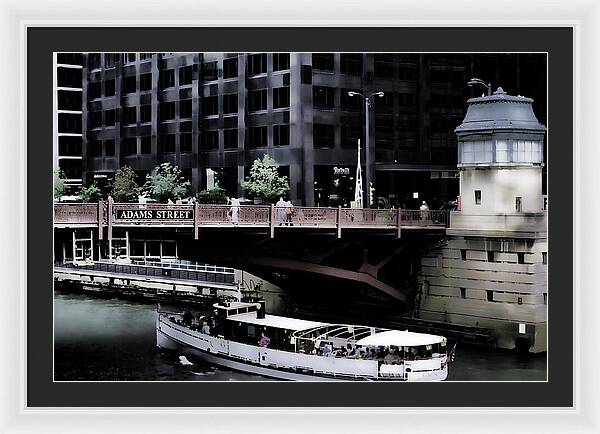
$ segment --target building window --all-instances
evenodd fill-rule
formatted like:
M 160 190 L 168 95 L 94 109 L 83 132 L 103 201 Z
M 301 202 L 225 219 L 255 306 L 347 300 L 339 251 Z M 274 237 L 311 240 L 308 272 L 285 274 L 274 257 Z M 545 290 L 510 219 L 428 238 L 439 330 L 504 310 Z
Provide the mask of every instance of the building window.
M 170 120 L 171 120 L 175 118 L 175 102 L 162 102 L 164 103 L 160 103 L 160 117 L 161 121 Z
M 340 69 L 341 73 L 355 75 L 362 75 L 363 69 L 363 54 L 340 54 Z
M 249 147 L 252 148 L 267 147 L 267 126 L 262 126 L 260 127 L 249 127 Z
M 460 250 L 461 254 L 461 258 L 464 262 L 467 258 L 467 254 L 466 256 L 467 251 L 466 249 L 462 249 Z
M 81 134 L 82 128 L 82 114 L 60 113 L 58 115 L 58 132 L 63 133 L 76 133 Z M 99 123 L 98 126 L 101 126 L 101 119 L 99 119 Z M 102 112 L 98 112 L 100 117 Z
M 273 125 L 273 134 L 274 146 L 288 146 L 290 143 L 290 132 L 289 123 L 284 125 Z
M 218 96 L 209 96 L 203 98 L 203 115 L 206 116 L 211 116 L 218 115 Z
M 97 111 L 95 112 L 90 112 L 89 115 L 89 124 L 91 129 L 98 128 L 102 127 L 102 113 L 101 111 Z
M 517 258 L 518 264 L 525 264 L 525 253 L 523 252 L 517 252 Z
M 402 106 L 407 107 L 411 107 L 416 106 L 416 96 L 415 94 L 403 93 L 399 93 L 398 95 L 399 105 Z
M 267 89 L 260 89 L 258 90 L 254 90 L 249 92 L 248 96 L 249 100 L 249 111 L 256 111 L 267 110 Z
M 123 110 L 123 123 L 126 125 L 135 124 L 137 121 L 136 111 L 137 107 L 135 106 L 131 106 L 133 107 L 124 107 Z
M 383 97 L 377 97 L 374 99 L 375 111 L 377 113 L 389 113 L 393 111 L 393 92 L 385 92 Z
M 104 56 L 104 65 L 105 69 L 107 69 L 114 68 L 116 63 L 117 58 L 119 55 L 115 53 L 105 53 Z
M 358 144 L 358 140 L 361 138 L 362 130 L 361 128 L 353 125 L 341 125 L 341 147 L 351 149 L 356 149 Z
M 466 299 L 466 288 L 462 287 L 460 289 L 460 293 L 461 299 Z
M 495 252 L 493 251 L 487 251 L 487 258 L 488 262 L 495 262 Z
M 136 76 L 125 76 L 123 80 L 123 91 L 125 94 L 134 93 L 136 92 Z
M 175 80 L 174 69 L 170 69 L 166 70 L 160 71 L 159 77 L 160 81 L 160 85 L 161 89 L 164 89 L 172 87 L 175 85 Z
M 481 205 L 481 190 L 476 190 L 474 191 L 475 197 L 475 204 L 477 205 Z
M 313 146 L 316 148 L 332 148 L 334 145 L 335 136 L 334 131 L 334 125 L 320 124 L 313 124 Z
M 192 116 L 192 101 L 191 99 L 187 99 L 185 100 L 181 100 L 179 103 L 180 107 L 179 116 L 181 118 L 191 118 Z
M 286 70 L 290 68 L 290 57 L 289 53 L 273 53 L 273 71 L 275 71 Z
M 543 304 L 546 305 L 547 303 L 547 293 L 543 293 Z
M 226 79 L 238 77 L 238 58 L 236 57 L 231 57 L 233 58 L 228 58 L 223 60 L 223 78 Z
M 417 76 L 417 74 L 416 67 L 411 67 L 404 65 L 400 67 L 399 72 L 399 79 L 403 81 L 415 81 Z
M 141 105 L 140 108 L 140 122 L 143 123 L 147 123 L 151 122 L 152 113 L 152 109 L 151 105 Z
M 59 67 L 57 70 L 57 87 L 77 88 L 81 88 L 82 84 L 82 70 L 78 69 L 75 69 Z
M 313 53 L 312 56 L 312 65 L 313 69 L 321 71 L 334 72 L 334 54 L 330 53 Z
M 192 135 L 191 131 L 186 133 L 181 133 L 180 136 L 180 153 L 191 153 L 192 151 Z
M 386 54 L 375 54 L 374 57 L 374 76 L 378 78 L 384 78 L 388 79 L 393 77 L 393 62 L 392 55 Z
M 224 148 L 227 149 L 237 149 L 238 145 L 238 130 L 236 129 L 225 129 L 224 132 Z
M 202 73 L 203 81 L 206 82 L 210 81 L 214 81 L 218 79 L 218 64 L 217 60 L 212 62 L 208 62 L 203 64 L 202 67 Z
M 163 154 L 170 154 L 175 153 L 176 149 L 175 142 L 175 134 L 165 134 L 161 136 L 160 141 L 160 153 Z
M 229 94 L 223 95 L 223 113 L 226 114 L 237 113 L 238 111 L 238 94 L 236 93 L 234 94 Z
M 487 301 L 492 302 L 494 301 L 494 291 L 492 290 L 486 290 L 487 300 Z
M 179 70 L 179 86 L 191 84 L 192 82 L 192 75 L 193 69 L 192 64 L 188 66 L 180 67 Z
M 102 142 L 98 140 L 93 140 L 95 141 L 91 141 L 89 147 L 90 151 L 90 155 L 93 157 L 100 157 L 102 154 Z
M 101 83 L 99 82 L 93 82 L 88 85 L 88 98 L 91 99 L 96 99 L 101 97 Z
M 104 122 L 105 126 L 114 126 L 115 124 L 115 111 L 116 110 L 112 109 L 110 110 L 106 110 L 104 113 Z
M 140 153 L 143 154 L 151 154 L 151 136 L 142 136 L 140 139 L 141 148 Z
M 58 100 L 58 107 L 59 109 L 80 111 L 82 107 L 82 92 L 76 91 L 70 91 L 60 90 L 57 92 Z
M 261 53 L 259 54 L 254 54 L 248 55 L 248 75 L 253 76 L 266 73 L 267 71 L 267 53 Z
M 331 87 L 315 86 L 313 88 L 313 102 L 314 108 L 322 110 L 334 110 L 334 88 Z
M 542 257 L 542 264 L 547 264 L 547 252 L 543 252 L 541 253 Z
M 289 87 L 282 87 L 278 88 L 273 88 L 273 109 L 282 108 L 289 108 L 290 104 L 290 91 Z
M 202 144 L 203 150 L 218 150 L 219 146 L 218 130 L 207 130 L 209 131 L 204 131 L 202 136 L 203 138 Z
M 105 81 L 105 96 L 107 97 L 116 95 L 115 94 L 115 80 L 113 79 L 111 80 L 109 80 Z
M 518 140 L 513 140 L 512 147 L 512 162 L 537 163 L 543 163 L 543 145 L 542 141 Z
M 136 136 L 131 138 L 124 138 L 122 141 L 123 150 L 123 154 L 126 156 L 136 155 L 137 153 L 137 140 Z
M 140 53 L 140 61 L 142 61 L 151 60 L 154 53 Z
M 96 53 L 97 54 L 89 54 L 88 57 L 88 65 L 90 70 L 100 69 L 101 65 L 101 55 Z
M 136 53 L 124 53 L 125 64 L 126 63 L 134 63 L 136 60 Z
M 515 200 L 515 211 L 519 213 L 522 212 L 522 197 L 516 197 Z
M 393 146 L 393 129 L 391 125 L 393 125 L 393 120 L 386 117 L 382 119 L 376 119 L 375 137 L 376 147 L 383 149 L 391 149 Z
M 104 141 L 105 155 L 111 157 L 115 155 L 115 140 L 113 139 L 109 139 Z
M 63 136 L 58 137 L 59 143 L 59 156 L 82 156 L 82 141 L 81 137 Z
M 151 73 L 147 73 L 145 74 L 141 74 L 140 77 L 140 91 L 150 91 L 152 88 L 152 75 Z

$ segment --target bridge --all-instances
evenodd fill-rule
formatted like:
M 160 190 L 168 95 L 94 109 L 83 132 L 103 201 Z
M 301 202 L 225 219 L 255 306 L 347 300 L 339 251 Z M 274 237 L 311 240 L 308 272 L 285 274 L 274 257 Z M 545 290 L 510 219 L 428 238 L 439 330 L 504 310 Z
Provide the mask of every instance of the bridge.
M 190 205 L 116 203 L 101 201 L 97 203 L 54 203 L 54 228 L 98 228 L 99 239 L 103 238 L 104 228 L 107 228 L 108 239 L 112 239 L 112 228 L 138 228 L 143 227 L 188 228 L 194 231 L 194 239 L 198 239 L 202 228 L 217 228 L 232 227 L 265 229 L 273 239 L 276 231 L 292 231 L 312 229 L 326 229 L 335 231 L 337 238 L 341 238 L 342 230 L 365 230 L 394 233 L 397 238 L 401 237 L 402 230 L 418 229 L 433 232 L 444 232 L 448 224 L 448 211 L 421 210 L 312 207 L 294 207 L 290 217 L 285 215 L 285 211 L 270 205 L 243 205 L 237 206 L 196 204 Z

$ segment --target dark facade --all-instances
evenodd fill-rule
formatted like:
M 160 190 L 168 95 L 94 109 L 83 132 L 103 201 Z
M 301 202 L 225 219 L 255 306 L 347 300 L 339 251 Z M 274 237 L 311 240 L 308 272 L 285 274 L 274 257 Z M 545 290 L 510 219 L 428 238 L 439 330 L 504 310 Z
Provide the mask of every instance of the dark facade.
M 82 89 L 83 55 L 79 53 L 56 53 L 55 99 L 54 144 L 54 168 L 61 170 L 66 179 L 65 184 L 71 187 L 74 191 L 82 185 L 82 145 L 83 141 L 82 112 Z
M 375 99 L 370 111 L 370 149 L 371 173 L 375 173 L 375 196 L 406 207 L 416 206 L 415 192 L 434 206 L 455 198 L 458 193 L 456 137 L 453 130 L 462 121 L 467 99 L 482 92 L 482 88 L 472 89 L 465 85 L 472 76 L 479 77 L 514 94 L 532 96 L 537 117 L 544 124 L 546 120 L 546 57 L 542 54 L 379 54 L 344 53 L 92 53 L 83 55 L 83 183 L 109 183 L 114 172 L 123 165 L 129 165 L 140 174 L 140 182 L 158 164 L 167 161 L 179 166 L 191 181 L 195 192 L 207 188 L 206 169 L 217 171 L 219 183 L 232 196 L 244 195 L 239 185 L 254 160 L 267 153 L 280 164 L 282 173 L 290 177 L 290 197 L 296 204 L 326 206 L 347 205 L 353 197 L 358 138 L 364 144 L 364 104 L 362 98 L 348 96 L 349 90 L 368 94 L 381 91 L 386 95 Z

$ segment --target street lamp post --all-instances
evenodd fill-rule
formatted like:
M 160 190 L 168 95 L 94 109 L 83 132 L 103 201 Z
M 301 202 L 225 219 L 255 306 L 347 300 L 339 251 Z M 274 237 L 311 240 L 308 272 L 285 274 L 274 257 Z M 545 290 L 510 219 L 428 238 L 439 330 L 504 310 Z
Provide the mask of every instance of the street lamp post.
M 487 83 L 484 81 L 478 78 L 471 78 L 471 80 L 466 84 L 471 87 L 472 87 L 478 84 L 484 86 L 487 90 L 487 95 L 491 97 L 491 92 L 492 88 L 491 83 Z
M 365 103 L 365 176 L 364 178 L 366 182 L 363 188 L 363 204 L 367 204 L 367 208 L 370 204 L 369 196 L 373 182 L 371 170 L 370 151 L 369 128 L 369 110 L 371 103 L 371 98 L 375 96 L 382 97 L 384 96 L 384 92 L 375 92 L 365 97 L 362 93 L 351 91 L 347 93 L 350 97 L 359 96 L 363 98 Z

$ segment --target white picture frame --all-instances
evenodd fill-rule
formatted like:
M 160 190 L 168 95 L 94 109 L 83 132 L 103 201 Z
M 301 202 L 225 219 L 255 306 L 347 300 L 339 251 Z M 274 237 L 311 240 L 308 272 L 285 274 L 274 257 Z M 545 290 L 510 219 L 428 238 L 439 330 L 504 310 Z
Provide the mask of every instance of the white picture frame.
M 382 429 L 408 432 L 539 433 L 600 433 L 600 377 L 597 366 L 600 355 L 599 335 L 600 331 L 599 309 L 597 253 L 594 244 L 600 241 L 595 216 L 599 215 L 595 191 L 600 181 L 595 163 L 600 157 L 595 128 L 600 115 L 597 107 L 600 96 L 600 54 L 596 43 L 600 40 L 600 2 L 574 0 L 564 3 L 527 2 L 510 0 L 501 3 L 436 0 L 409 5 L 375 0 L 342 5 L 334 3 L 311 1 L 285 5 L 273 2 L 245 2 L 238 0 L 217 4 L 187 1 L 176 1 L 148 4 L 110 0 L 95 3 L 31 0 L 7 0 L 0 5 L 0 37 L 5 61 L 0 67 L 4 99 L 1 105 L 0 117 L 4 133 L 0 188 L 6 205 L 0 212 L 0 225 L 4 247 L 0 261 L 4 293 L 0 309 L 2 324 L 0 337 L 3 347 L 0 390 L 2 406 L 0 421 L 2 432 L 178 432 L 185 431 L 236 432 L 376 432 Z M 567 26 L 575 29 L 575 126 L 574 235 L 575 343 L 575 403 L 573 408 L 435 408 L 372 409 L 360 408 L 334 409 L 235 409 L 91 408 L 26 408 L 25 371 L 25 291 L 27 276 L 26 257 L 25 105 L 26 89 L 26 29 L 31 26 L 125 26 L 471 26 Z

